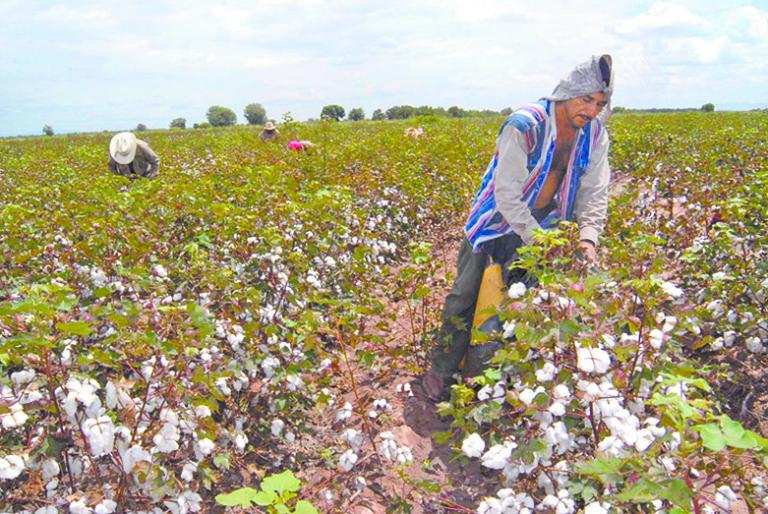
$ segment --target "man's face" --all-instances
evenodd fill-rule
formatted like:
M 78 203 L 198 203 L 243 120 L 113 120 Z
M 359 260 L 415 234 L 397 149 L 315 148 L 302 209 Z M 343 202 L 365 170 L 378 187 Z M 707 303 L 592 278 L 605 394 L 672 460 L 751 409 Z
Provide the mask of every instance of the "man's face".
M 601 92 L 592 93 L 564 101 L 564 111 L 566 116 L 566 120 L 574 129 L 581 129 L 590 121 L 596 117 L 608 103 L 605 94 Z

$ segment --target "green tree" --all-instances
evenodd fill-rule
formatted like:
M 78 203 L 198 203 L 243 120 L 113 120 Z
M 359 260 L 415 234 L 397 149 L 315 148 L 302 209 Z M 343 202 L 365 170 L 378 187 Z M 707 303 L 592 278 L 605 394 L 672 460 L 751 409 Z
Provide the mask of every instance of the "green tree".
M 449 107 L 447 111 L 450 117 L 456 117 L 454 118 L 464 117 L 465 113 L 463 109 L 459 107 L 454 105 L 454 106 Z
M 386 115 L 384 113 L 381 109 L 377 109 L 373 111 L 371 118 L 372 120 L 377 121 L 386 119 Z
M 514 110 L 510 107 L 505 107 L 507 108 L 503 108 L 500 112 L 501 115 L 505 116 L 509 116 L 513 111 Z
M 262 105 L 258 103 L 251 103 L 246 106 L 244 110 L 244 116 L 249 124 L 254 125 L 262 125 L 266 123 L 267 119 L 267 115 L 266 111 Z
M 701 110 L 705 112 L 713 112 L 715 109 L 715 105 L 712 103 L 704 103 L 706 104 L 702 105 Z
M 352 121 L 360 121 L 365 119 L 365 114 L 363 109 L 358 107 L 359 108 L 354 108 L 350 110 L 348 115 L 348 119 Z
M 181 129 L 185 129 L 186 127 L 186 119 L 184 118 L 175 118 L 170 124 L 170 128 L 172 129 L 176 128 Z
M 193 129 L 202 129 L 209 128 L 212 126 L 209 122 L 205 121 L 207 122 L 194 123 L 193 125 Z
M 136 125 L 135 131 L 139 132 L 147 130 L 147 126 L 145 124 L 141 123 L 140 123 Z
M 206 116 L 209 123 L 214 127 L 225 126 L 230 126 L 236 124 L 237 118 L 235 113 L 231 109 L 221 106 L 211 106 L 208 110 Z
M 42 130 L 45 135 L 48 136 L 53 136 L 54 134 L 54 129 L 49 125 L 45 125 Z
M 324 106 L 321 112 L 321 118 L 324 117 L 338 121 L 345 117 L 345 110 L 341 105 L 334 104 Z

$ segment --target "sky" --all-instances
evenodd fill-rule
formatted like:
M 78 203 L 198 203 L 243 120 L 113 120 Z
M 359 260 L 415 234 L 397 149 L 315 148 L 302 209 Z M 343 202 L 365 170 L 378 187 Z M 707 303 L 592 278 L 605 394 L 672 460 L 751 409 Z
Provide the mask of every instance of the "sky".
M 362 107 L 366 113 L 402 104 L 498 110 L 531 102 L 547 94 L 577 64 L 596 54 L 612 54 L 615 77 L 614 105 L 635 108 L 666 107 L 698 107 L 711 101 L 719 111 L 768 107 L 768 0 L 577 1 L 567 0 L 393 0 L 383 1 L 323 0 L 162 0 L 129 2 L 108 0 L 0 0 L 0 136 L 40 134 L 47 123 L 58 133 L 132 129 L 141 122 L 150 128 L 166 128 L 175 117 L 186 118 L 188 126 L 204 120 L 209 105 L 223 105 L 233 110 L 243 124 L 243 107 L 252 102 L 263 104 L 269 117 L 279 122 L 287 112 L 296 120 L 317 119 L 324 104 L 339 104 L 347 108 Z

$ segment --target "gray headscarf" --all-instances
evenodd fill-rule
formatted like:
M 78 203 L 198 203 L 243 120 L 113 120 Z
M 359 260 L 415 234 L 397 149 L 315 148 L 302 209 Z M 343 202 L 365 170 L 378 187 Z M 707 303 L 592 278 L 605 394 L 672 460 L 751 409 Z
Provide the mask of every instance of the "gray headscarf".
M 593 56 L 587 61 L 578 65 L 567 77 L 561 80 L 551 95 L 543 98 L 555 101 L 561 101 L 597 92 L 605 93 L 608 104 L 600 114 L 599 118 L 604 124 L 611 115 L 610 102 L 613 91 L 614 81 L 612 59 L 610 55 L 605 54 L 600 56 Z

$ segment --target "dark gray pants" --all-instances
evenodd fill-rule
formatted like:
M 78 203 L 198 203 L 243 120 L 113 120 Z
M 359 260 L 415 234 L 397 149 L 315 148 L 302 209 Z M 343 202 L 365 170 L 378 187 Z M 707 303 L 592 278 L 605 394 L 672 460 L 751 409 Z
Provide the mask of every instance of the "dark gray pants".
M 523 282 L 528 287 L 533 287 L 537 283 L 535 278 L 519 269 L 510 270 L 510 266 L 518 257 L 517 251 L 524 243 L 517 234 L 513 233 L 487 242 L 482 245 L 480 253 L 473 253 L 471 245 L 466 238 L 462 241 L 457 262 L 457 276 L 452 290 L 446 298 L 442 316 L 442 325 L 438 343 L 432 351 L 431 357 L 432 371 L 443 378 L 448 378 L 458 371 L 461 361 L 467 353 L 470 343 L 475 308 L 482 278 L 489 256 L 496 262 L 502 264 L 502 275 L 506 286 L 516 282 Z M 532 210 L 532 214 L 537 221 L 541 221 L 553 207 L 549 206 Z

